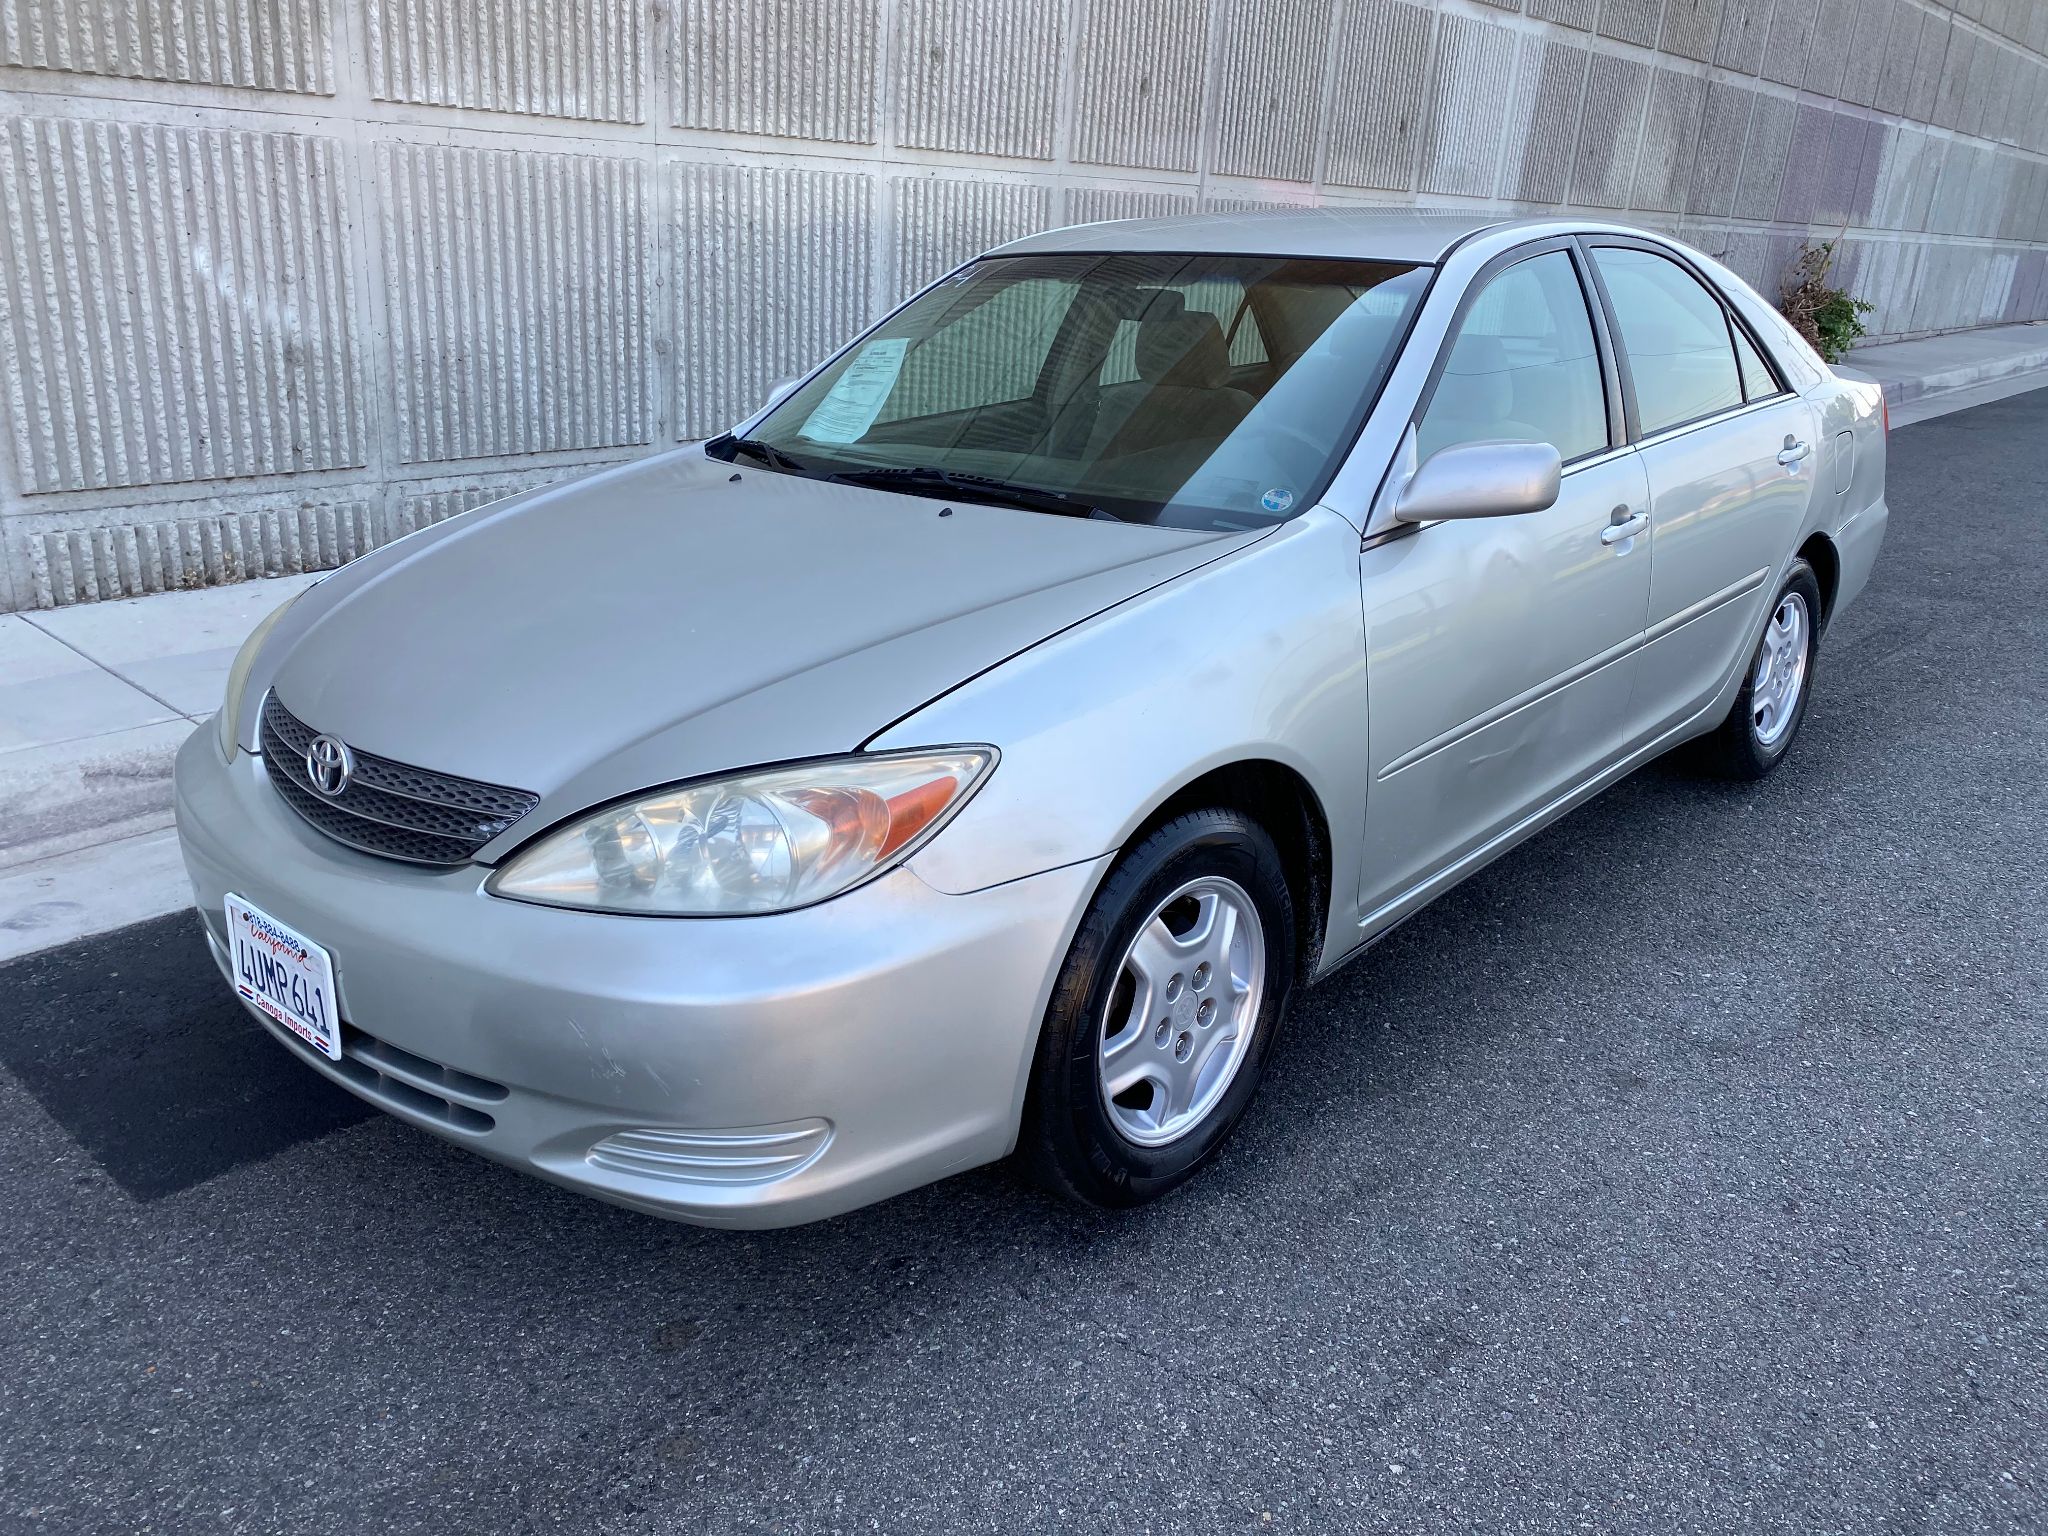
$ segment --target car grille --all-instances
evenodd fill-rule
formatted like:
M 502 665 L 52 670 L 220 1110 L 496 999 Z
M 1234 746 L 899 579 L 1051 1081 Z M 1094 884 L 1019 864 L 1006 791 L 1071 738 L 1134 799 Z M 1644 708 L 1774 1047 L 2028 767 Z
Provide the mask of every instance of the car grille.
M 259 737 L 269 778 L 285 802 L 314 827 L 340 842 L 372 854 L 421 864 L 450 865 L 468 862 L 478 850 L 534 808 L 540 797 L 528 792 L 436 773 L 352 749 L 353 771 L 344 790 L 330 797 L 314 790 L 305 759 L 308 746 L 319 733 L 293 716 L 273 695 L 265 696 Z

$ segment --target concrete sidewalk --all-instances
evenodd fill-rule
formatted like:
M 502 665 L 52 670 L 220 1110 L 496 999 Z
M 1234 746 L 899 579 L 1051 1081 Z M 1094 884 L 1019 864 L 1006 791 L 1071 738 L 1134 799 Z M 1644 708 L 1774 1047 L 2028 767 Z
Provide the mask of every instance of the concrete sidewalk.
M 188 899 L 171 827 L 169 792 L 172 759 L 187 735 L 216 710 L 234 654 L 261 617 L 318 578 L 302 575 L 203 590 L 0 616 L 0 960 L 175 909 Z
M 169 777 L 173 756 L 186 735 L 214 711 L 240 641 L 265 614 L 318 578 L 304 575 L 210 589 L 0 616 L 0 960 L 177 909 L 189 898 L 171 827 Z M 2048 324 L 2029 324 L 1860 349 L 1846 363 L 1885 384 L 1894 429 L 1928 417 L 2048 384 Z
M 2048 323 L 2035 322 L 2003 326 L 1856 349 L 1843 358 L 1843 365 L 1865 374 L 1884 385 L 1893 428 L 2048 384 Z

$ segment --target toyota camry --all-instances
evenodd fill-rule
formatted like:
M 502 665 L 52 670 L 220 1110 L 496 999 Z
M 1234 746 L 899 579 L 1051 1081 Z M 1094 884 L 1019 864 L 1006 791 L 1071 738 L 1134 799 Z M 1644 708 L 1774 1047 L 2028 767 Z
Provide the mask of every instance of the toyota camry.
M 744 1227 L 810 1221 L 1006 1156 L 1078 1202 L 1127 1208 L 1187 1181 L 1247 1111 L 1298 988 L 1332 972 L 1442 892 L 1646 761 L 1680 747 L 1704 771 L 1760 779 L 1796 742 L 1826 630 L 1864 586 L 1886 526 L 1884 404 L 1875 385 L 1834 373 L 1748 285 L 1702 252 L 1622 225 L 1411 213 L 1310 213 L 1089 224 L 1006 244 L 923 290 L 724 436 L 485 506 L 399 539 L 323 579 L 263 622 L 237 657 L 217 721 L 182 749 L 175 788 L 182 847 L 218 966 L 254 1019 L 315 1070 L 405 1120 L 532 1173 L 655 1215 Z

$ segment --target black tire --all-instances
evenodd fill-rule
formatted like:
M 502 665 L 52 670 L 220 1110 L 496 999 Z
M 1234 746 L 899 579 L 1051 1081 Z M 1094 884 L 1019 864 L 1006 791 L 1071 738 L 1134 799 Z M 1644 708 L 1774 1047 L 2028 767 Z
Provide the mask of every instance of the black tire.
M 1775 617 L 1790 597 L 1797 596 L 1805 605 L 1804 672 L 1784 730 L 1768 743 L 1760 739 L 1756 718 L 1755 686 L 1758 663 L 1765 647 L 1771 643 L 1770 623 L 1747 661 L 1743 685 L 1725 721 L 1696 744 L 1695 760 L 1702 769 L 1728 779 L 1753 781 L 1764 778 L 1784 759 L 1800 728 L 1812 694 L 1818 655 L 1818 639 L 1823 610 L 1819 583 L 1811 566 L 1803 559 L 1795 558 L 1769 610 Z
M 1295 913 L 1284 869 L 1272 839 L 1258 824 L 1232 809 L 1206 809 L 1177 816 L 1133 845 L 1105 881 L 1078 930 L 1053 990 L 1034 1062 L 1019 1144 L 1019 1160 L 1038 1183 L 1080 1204 L 1098 1208 L 1130 1208 L 1158 1198 L 1188 1180 L 1223 1143 L 1255 1093 L 1287 1008 L 1295 979 Z M 1121 1133 L 1102 1098 L 1098 1052 L 1106 1011 L 1119 982 L 1124 954 L 1143 923 L 1185 883 L 1204 876 L 1222 876 L 1250 897 L 1264 933 L 1265 979 L 1249 1043 L 1228 1087 L 1200 1120 L 1163 1146 L 1143 1146 Z

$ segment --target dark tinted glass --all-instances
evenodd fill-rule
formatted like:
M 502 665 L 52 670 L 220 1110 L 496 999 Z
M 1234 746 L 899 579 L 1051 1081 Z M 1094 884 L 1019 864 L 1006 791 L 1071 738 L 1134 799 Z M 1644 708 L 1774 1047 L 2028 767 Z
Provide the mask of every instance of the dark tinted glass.
M 894 315 L 777 407 L 751 434 L 803 472 L 850 474 L 934 469 L 1070 498 L 1127 520 L 1223 530 L 1262 526 L 1311 506 L 1340 463 L 1404 336 L 1428 269 L 1397 263 L 1168 253 L 1118 253 L 990 258 L 966 268 Z

